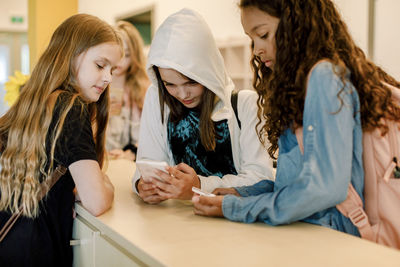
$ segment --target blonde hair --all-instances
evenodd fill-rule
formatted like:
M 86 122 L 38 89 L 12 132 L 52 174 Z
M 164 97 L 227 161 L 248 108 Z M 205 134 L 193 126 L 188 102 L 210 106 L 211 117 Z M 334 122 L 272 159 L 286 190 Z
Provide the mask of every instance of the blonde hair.
M 78 14 L 66 19 L 54 32 L 48 46 L 34 68 L 30 78 L 24 86 L 17 101 L 0 120 L 0 163 L 2 167 L 0 174 L 0 190 L 1 194 L 0 205 L 1 212 L 7 210 L 14 213 L 18 210 L 18 206 L 22 205 L 23 216 L 37 218 L 39 206 L 37 196 L 40 192 L 42 180 L 47 186 L 49 175 L 53 169 L 54 153 L 56 142 L 63 128 L 65 118 L 73 105 L 79 103 L 83 109 L 85 105 L 75 79 L 74 60 L 82 53 L 94 46 L 107 42 L 117 43 L 121 48 L 122 56 L 122 40 L 115 30 L 107 23 L 94 16 L 85 14 Z M 86 104 L 92 123 L 97 157 L 101 167 L 103 163 L 104 151 L 105 130 L 108 118 L 108 103 L 109 99 L 108 88 L 96 103 Z M 60 115 L 53 129 L 48 129 L 52 121 L 55 105 L 60 96 L 63 101 L 59 101 Z M 46 151 L 50 151 L 49 156 Z
M 130 54 L 131 64 L 127 71 L 125 85 L 130 88 L 130 99 L 132 103 L 134 102 L 139 108 L 141 111 L 143 107 L 144 98 L 148 85 L 149 87 L 150 82 L 146 72 L 145 66 L 146 64 L 145 57 L 143 51 L 144 46 L 142 37 L 138 31 L 131 23 L 124 21 L 118 21 L 116 28 L 123 33 L 124 39 L 128 38 L 127 43 L 126 41 Z

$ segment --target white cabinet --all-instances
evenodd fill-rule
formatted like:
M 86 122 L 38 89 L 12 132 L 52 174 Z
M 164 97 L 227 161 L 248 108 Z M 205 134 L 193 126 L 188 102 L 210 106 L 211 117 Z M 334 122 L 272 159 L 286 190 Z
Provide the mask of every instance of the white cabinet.
M 222 41 L 217 42 L 218 47 L 224 59 L 226 68 L 235 85 L 237 90 L 246 89 L 253 89 L 252 82 L 253 76 L 250 65 L 251 54 L 250 41 L 248 38 L 241 38 L 239 39 L 229 39 Z
M 99 233 L 95 229 L 90 227 L 79 215 L 74 219 L 73 236 L 73 240 L 70 242 L 73 247 L 73 266 L 80 267 L 84 267 L 95 266 L 94 258 L 94 236 Z
M 78 215 L 74 220 L 73 237 L 71 244 L 73 247 L 73 253 L 74 257 L 73 264 L 74 267 L 103 267 L 116 266 L 120 267 L 143 266 L 143 263 L 132 255 L 110 238 L 102 233 L 91 224 Z
M 98 235 L 96 238 L 96 255 L 95 259 L 96 263 L 96 267 L 103 267 L 116 266 L 120 267 L 129 266 L 143 266 L 143 263 L 139 261 L 132 255 L 127 252 L 120 246 L 111 240 L 106 237 L 101 236 L 103 235 Z

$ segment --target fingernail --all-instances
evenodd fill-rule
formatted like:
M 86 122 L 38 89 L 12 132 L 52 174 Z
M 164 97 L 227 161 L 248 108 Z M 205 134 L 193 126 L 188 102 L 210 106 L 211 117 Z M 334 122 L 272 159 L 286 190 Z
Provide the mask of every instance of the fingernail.
M 198 195 L 194 195 L 192 198 L 192 202 L 198 202 L 199 200 L 199 196 Z

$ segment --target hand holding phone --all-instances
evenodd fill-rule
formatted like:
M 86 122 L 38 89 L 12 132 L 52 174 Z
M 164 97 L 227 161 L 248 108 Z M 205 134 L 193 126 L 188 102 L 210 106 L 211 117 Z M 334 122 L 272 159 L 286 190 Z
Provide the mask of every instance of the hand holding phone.
M 213 197 L 217 196 L 214 194 L 205 192 L 200 189 L 196 187 L 192 187 L 192 190 L 193 192 L 203 196 Z
M 143 160 L 136 160 L 136 165 L 140 172 L 141 176 L 142 177 L 144 181 L 151 181 L 151 178 L 155 178 L 161 180 L 159 181 L 163 181 L 163 179 L 158 175 L 158 171 L 162 171 L 166 173 L 167 173 L 166 168 L 168 165 L 167 163 L 163 161 Z

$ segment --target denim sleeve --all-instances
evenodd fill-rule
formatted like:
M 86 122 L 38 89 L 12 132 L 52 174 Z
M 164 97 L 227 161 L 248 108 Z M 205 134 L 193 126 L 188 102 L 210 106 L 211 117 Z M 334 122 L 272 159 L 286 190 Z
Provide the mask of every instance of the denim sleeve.
M 267 192 L 272 192 L 274 187 L 274 182 L 270 180 L 263 180 L 253 185 L 249 186 L 235 187 L 235 188 L 239 194 L 243 197 L 258 195 Z
M 343 91 L 343 82 L 333 71 L 331 63 L 325 62 L 317 65 L 312 72 L 308 84 L 303 119 L 303 134 L 304 152 L 302 169 L 297 177 L 290 177 L 290 182 L 279 184 L 280 176 L 276 177 L 274 191 L 247 197 L 239 197 L 228 195 L 224 197 L 222 207 L 224 216 L 231 220 L 245 222 L 263 221 L 272 225 L 285 224 L 304 219 L 320 211 L 333 207 L 344 200 L 347 194 L 347 189 L 351 176 L 354 118 L 354 105 L 352 95 L 352 85 L 347 83 Z M 245 195 L 253 190 L 248 189 L 239 191 Z M 340 99 L 337 97 L 340 91 Z M 254 188 L 258 187 L 257 183 Z

